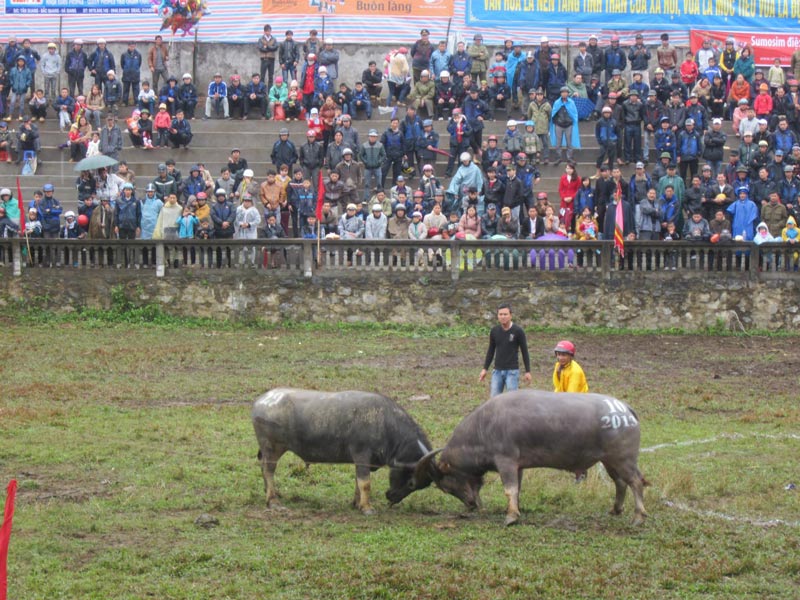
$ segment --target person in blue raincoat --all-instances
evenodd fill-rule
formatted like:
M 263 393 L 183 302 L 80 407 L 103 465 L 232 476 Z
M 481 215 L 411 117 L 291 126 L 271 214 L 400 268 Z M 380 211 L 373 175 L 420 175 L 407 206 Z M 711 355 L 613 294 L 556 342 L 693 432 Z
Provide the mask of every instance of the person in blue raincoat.
M 446 209 L 447 214 L 454 211 L 460 213 L 460 202 L 463 197 L 467 195 L 467 191 L 470 187 L 474 187 L 478 190 L 479 196 L 478 207 L 478 213 L 481 217 L 483 213 L 483 195 L 484 183 L 482 171 L 473 161 L 469 152 L 462 152 L 459 158 L 461 163 L 451 181 L 447 191 L 448 205 Z
M 737 190 L 737 200 L 727 208 L 727 212 L 731 214 L 732 218 L 731 234 L 738 240 L 740 236 L 743 241 L 752 241 L 754 238 L 756 222 L 760 219 L 759 209 L 754 202 L 750 200 L 748 189 L 740 186 Z
M 574 161 L 574 149 L 581 149 L 580 136 L 578 125 L 579 118 L 576 104 L 569 96 L 569 89 L 564 85 L 560 90 L 560 97 L 554 101 L 551 114 L 550 125 L 550 146 L 556 150 L 556 165 L 563 161 L 562 148 L 566 145 L 566 160 Z
M 142 209 L 141 227 L 140 239 L 151 239 L 160 213 L 164 203 L 156 196 L 155 187 L 151 182 L 147 186 L 144 199 L 141 201 Z

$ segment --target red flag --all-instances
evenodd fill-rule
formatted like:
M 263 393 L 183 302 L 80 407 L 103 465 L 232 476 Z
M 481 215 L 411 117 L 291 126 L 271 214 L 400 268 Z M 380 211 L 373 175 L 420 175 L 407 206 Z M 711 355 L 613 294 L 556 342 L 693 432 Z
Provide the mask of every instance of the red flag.
M 19 177 L 16 178 L 18 197 L 18 205 L 20 216 L 20 235 L 24 235 L 25 227 L 25 220 L 26 214 L 24 209 L 24 205 L 20 183 Z
M 321 168 L 318 176 L 317 193 L 318 194 L 316 208 L 316 217 L 318 222 L 322 221 L 322 207 L 324 200 L 325 188 L 324 190 L 323 175 Z
M 0 600 L 7 600 L 7 556 L 12 526 L 12 521 L 14 510 L 15 495 L 17 486 L 16 480 L 11 480 L 7 488 L 7 494 L 5 504 L 4 519 L 0 531 Z
M 624 230 L 623 207 L 623 202 L 620 183 L 617 184 L 617 199 L 615 219 L 614 238 L 614 246 L 622 257 L 624 257 L 624 238 L 623 234 Z

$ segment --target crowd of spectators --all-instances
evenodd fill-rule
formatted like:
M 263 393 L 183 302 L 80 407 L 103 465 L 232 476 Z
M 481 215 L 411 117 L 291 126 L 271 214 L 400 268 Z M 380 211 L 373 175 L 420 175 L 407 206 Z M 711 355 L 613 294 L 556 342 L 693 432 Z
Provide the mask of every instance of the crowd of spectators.
M 751 47 L 737 48 L 732 37 L 719 49 L 708 39 L 697 53 L 686 52 L 682 60 L 665 32 L 657 48 L 646 47 L 640 34 L 625 48 L 616 35 L 602 45 L 596 35 L 579 44 L 569 64 L 545 36 L 534 49 L 508 40 L 500 49 L 490 50 L 479 33 L 450 52 L 446 40 L 433 44 L 426 28 L 414 44 L 387 52 L 382 61 L 371 60 L 352 86 L 339 75 L 339 52 L 330 39 L 321 40 L 314 29 L 301 44 L 289 30 L 278 41 L 267 24 L 257 43 L 261 71 L 248 76 L 215 74 L 206 91 L 203 118 L 305 120 L 309 126 L 304 143 L 294 143 L 283 126 L 270 154 L 274 166 L 260 182 L 236 148 L 216 179 L 203 165 L 193 165 L 184 179 L 173 164 L 160 164 L 157 176 L 138 193 L 131 170 L 83 172 L 77 182 L 79 215 L 87 214 L 87 226 L 76 225 L 76 235 L 91 236 L 91 209 L 107 200 L 119 234 L 119 205 L 128 192 L 138 205 L 138 220 L 169 205 L 171 198 L 197 220 L 160 234 L 226 238 L 239 233 L 235 216 L 247 209 L 247 236 L 316 236 L 412 238 L 537 238 L 547 235 L 585 239 L 612 239 L 615 226 L 621 225 L 626 239 L 754 240 L 761 220 L 772 237 L 792 241 L 800 181 L 800 50 L 786 68 L 778 61 L 765 73 L 754 66 Z M 52 42 L 44 56 L 11 38 L 2 52 L 0 154 L 7 162 L 38 146 L 38 127 L 51 109 L 68 138 L 71 161 L 96 152 L 120 158 L 124 140 L 116 118 L 120 106 L 135 107 L 126 127 L 133 148 L 188 147 L 192 138 L 191 125 L 200 97 L 189 72 L 178 79 L 169 74 L 169 54 L 159 36 L 146 54 L 151 80 L 139 82 L 144 59 L 132 42 L 117 62 L 101 38 L 89 54 L 77 39 L 63 62 Z M 598 148 L 593 175 L 578 174 L 576 154 L 581 148 L 578 122 L 592 119 Z M 566 163 L 556 199 L 539 190 L 540 165 Z M 377 109 L 393 112 L 388 129 L 369 128 L 363 141 L 353 121 L 371 118 Z M 503 115 L 505 134 L 483 137 L 484 124 Z M 137 221 L 133 236 L 147 238 L 160 233 Z M 55 79 L 63 67 L 69 84 L 56 93 Z M 22 123 L 14 140 L 7 127 L 15 114 Z M 319 194 L 324 200 L 322 224 L 314 216 Z M 88 97 L 83 95 L 85 71 L 94 79 Z M 623 177 L 621 167 L 634 164 L 633 176 Z M 439 149 L 441 134 L 449 137 L 448 151 Z M 441 179 L 437 157 L 448 156 Z M 42 226 L 42 236 L 59 233 Z

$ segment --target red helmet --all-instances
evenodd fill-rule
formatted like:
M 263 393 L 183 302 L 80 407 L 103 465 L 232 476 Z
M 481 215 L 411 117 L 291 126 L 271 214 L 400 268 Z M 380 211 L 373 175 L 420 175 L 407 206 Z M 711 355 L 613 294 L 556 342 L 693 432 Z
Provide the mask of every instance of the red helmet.
M 558 342 L 554 349 L 555 353 L 562 352 L 567 353 L 573 356 L 575 355 L 575 347 L 573 343 L 567 340 L 563 340 Z

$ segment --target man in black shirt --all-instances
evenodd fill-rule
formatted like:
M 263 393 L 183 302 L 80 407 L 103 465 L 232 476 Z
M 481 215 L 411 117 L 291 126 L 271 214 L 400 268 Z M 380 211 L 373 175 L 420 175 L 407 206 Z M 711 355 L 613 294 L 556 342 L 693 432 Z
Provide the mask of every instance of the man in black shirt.
M 519 365 L 518 354 L 521 350 L 525 368 L 524 379 L 526 383 L 531 384 L 530 361 L 525 334 L 522 328 L 512 322 L 511 308 L 509 304 L 502 304 L 498 307 L 497 314 L 499 324 L 492 328 L 490 335 L 490 341 L 483 367 L 479 377 L 479 383 L 484 380 L 493 359 L 495 360 L 495 367 L 492 374 L 490 397 L 496 396 L 505 390 L 510 391 L 518 389 L 519 383 Z

